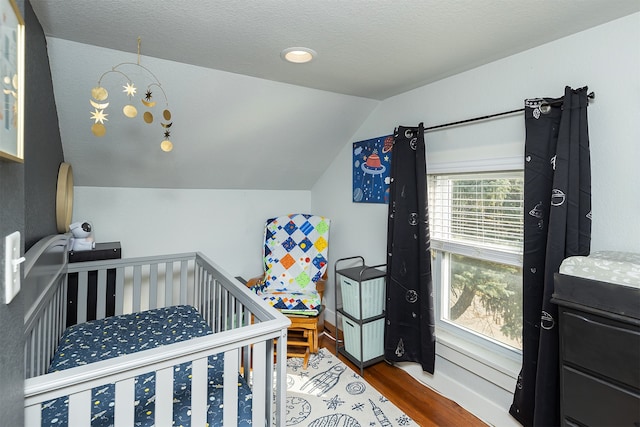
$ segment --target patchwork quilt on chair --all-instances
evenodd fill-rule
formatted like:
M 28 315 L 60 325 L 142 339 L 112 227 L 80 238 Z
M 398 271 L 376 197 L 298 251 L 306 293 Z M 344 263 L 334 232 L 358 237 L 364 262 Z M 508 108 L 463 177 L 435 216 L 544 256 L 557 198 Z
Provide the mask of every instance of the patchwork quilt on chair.
M 320 216 L 301 214 L 292 214 L 268 220 L 264 232 L 264 240 L 263 255 L 265 275 L 261 282 L 253 288 L 262 298 L 275 308 L 285 313 L 299 313 L 313 315 L 318 314 L 321 304 L 320 298 L 316 288 L 316 283 L 323 275 L 327 268 L 328 246 L 330 219 Z

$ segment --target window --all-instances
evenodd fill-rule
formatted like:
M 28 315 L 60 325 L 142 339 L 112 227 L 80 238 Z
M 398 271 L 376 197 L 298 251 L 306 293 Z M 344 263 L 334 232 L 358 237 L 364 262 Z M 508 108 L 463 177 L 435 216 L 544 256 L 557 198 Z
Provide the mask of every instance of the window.
M 430 229 L 433 259 L 434 284 L 439 291 L 437 309 L 440 327 L 453 329 L 476 341 L 513 350 L 521 350 L 522 312 L 522 280 L 521 276 L 523 233 L 523 175 L 521 171 L 505 172 L 439 175 L 429 175 L 428 180 Z

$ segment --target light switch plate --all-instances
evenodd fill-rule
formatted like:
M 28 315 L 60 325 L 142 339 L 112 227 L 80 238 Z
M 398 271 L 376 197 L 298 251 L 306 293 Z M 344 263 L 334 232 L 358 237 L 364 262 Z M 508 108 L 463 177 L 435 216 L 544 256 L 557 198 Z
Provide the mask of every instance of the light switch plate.
M 5 237 L 5 255 L 4 259 L 5 279 L 5 304 L 9 304 L 20 290 L 20 263 L 24 261 L 24 257 L 20 257 L 20 232 L 17 231 Z

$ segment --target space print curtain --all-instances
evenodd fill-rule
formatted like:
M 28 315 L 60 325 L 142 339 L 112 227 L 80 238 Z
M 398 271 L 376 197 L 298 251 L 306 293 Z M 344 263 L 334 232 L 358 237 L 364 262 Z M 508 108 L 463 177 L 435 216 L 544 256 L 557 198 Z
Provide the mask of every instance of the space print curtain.
M 423 370 L 430 373 L 434 373 L 435 347 L 435 331 L 432 292 L 426 177 L 426 164 L 423 123 L 416 127 L 399 127 L 395 132 L 392 158 L 387 242 L 386 311 L 384 354 L 387 361 L 392 362 L 408 361 L 421 363 Z
M 524 225 L 523 290 L 523 362 L 510 412 L 523 426 L 560 426 L 559 395 L 559 342 L 557 318 L 558 308 L 550 301 L 554 288 L 553 277 L 565 257 L 589 254 L 591 229 L 590 158 L 587 119 L 587 87 L 575 90 L 566 86 L 564 98 L 526 100 L 525 117 L 526 139 L 525 145 L 524 192 L 525 213 Z

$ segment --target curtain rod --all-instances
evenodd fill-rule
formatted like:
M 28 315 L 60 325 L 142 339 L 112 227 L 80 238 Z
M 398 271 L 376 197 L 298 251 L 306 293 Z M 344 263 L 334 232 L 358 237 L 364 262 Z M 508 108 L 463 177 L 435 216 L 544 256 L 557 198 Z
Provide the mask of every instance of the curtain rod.
M 522 112 L 526 109 L 524 108 L 518 109 L 492 114 L 459 121 L 433 126 L 428 127 L 424 128 L 425 134 L 427 131 L 439 129 L 472 122 L 484 120 L 491 118 Z M 552 106 L 562 104 L 563 100 L 561 98 L 560 100 L 548 103 L 546 104 Z M 590 92 L 587 96 L 588 99 L 595 99 L 595 92 Z

